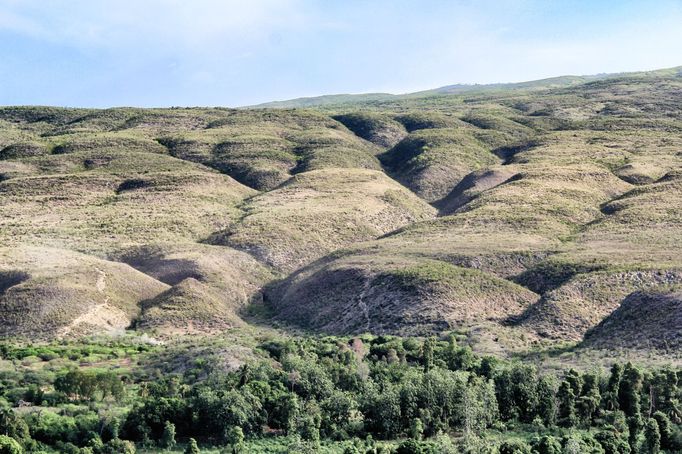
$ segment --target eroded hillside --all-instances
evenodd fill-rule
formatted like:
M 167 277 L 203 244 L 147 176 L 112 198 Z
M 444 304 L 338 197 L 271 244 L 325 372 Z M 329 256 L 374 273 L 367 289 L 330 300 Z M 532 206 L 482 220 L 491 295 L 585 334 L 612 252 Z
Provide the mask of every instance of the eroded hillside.
M 0 107 L 0 321 L 3 335 L 56 337 L 130 328 L 158 333 L 213 332 L 243 325 L 246 306 L 266 307 L 272 319 L 309 330 L 332 333 L 426 334 L 458 329 L 490 352 L 522 348 L 537 342 L 581 341 L 586 333 L 589 347 L 677 348 L 682 280 L 682 82 L 679 69 L 549 85 L 455 93 L 445 91 L 326 104 L 312 109 L 63 109 L 44 107 Z M 635 333 L 668 320 L 660 342 L 637 341 L 635 334 L 615 342 L 619 331 Z

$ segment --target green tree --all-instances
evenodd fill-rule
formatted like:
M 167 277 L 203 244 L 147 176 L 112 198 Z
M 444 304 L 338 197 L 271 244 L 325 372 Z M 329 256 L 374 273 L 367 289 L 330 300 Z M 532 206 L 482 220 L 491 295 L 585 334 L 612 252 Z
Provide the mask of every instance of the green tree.
M 495 377 L 496 395 L 499 404 L 500 414 L 503 420 L 519 419 L 523 422 L 528 423 L 532 422 L 536 416 L 536 410 L 538 398 L 537 391 L 537 371 L 535 367 L 531 365 L 519 363 L 513 363 L 512 365 L 498 372 Z
M 628 430 L 629 434 L 628 438 L 628 442 L 630 446 L 633 453 L 638 453 L 639 449 L 640 441 L 640 436 L 644 427 L 644 419 L 639 415 L 628 417 L 627 420 Z
M 416 440 L 420 440 L 423 438 L 424 428 L 423 424 L 420 418 L 414 418 L 411 425 L 410 430 L 410 437 Z
M 127 440 L 113 439 L 106 444 L 104 448 L 103 454 L 135 454 L 136 450 L 135 445 L 131 442 Z
M 0 434 L 13 438 L 22 442 L 30 438 L 29 429 L 25 421 L 21 418 L 10 408 L 5 407 L 5 408 L 0 409 Z
M 653 418 L 649 418 L 646 423 L 644 432 L 645 436 L 645 452 L 648 454 L 658 454 L 660 450 L 661 446 L 661 435 L 657 421 Z
M 287 393 L 278 401 L 275 413 L 277 416 L 277 421 L 280 427 L 285 430 L 285 433 L 289 434 L 295 432 L 296 428 L 296 422 L 300 412 L 299 401 L 297 395 L 293 393 Z
M 298 432 L 303 439 L 317 445 L 320 440 L 321 414 L 320 409 L 316 402 L 312 401 L 308 401 L 297 422 Z
M 673 426 L 670 420 L 667 415 L 660 411 L 658 411 L 653 414 L 653 418 L 655 419 L 658 424 L 660 436 L 661 437 L 660 442 L 661 448 L 668 451 L 671 451 L 677 448 L 675 441 L 674 442 Z
M 200 454 L 200 450 L 199 449 L 196 441 L 194 438 L 190 438 L 186 447 L 184 454 Z
M 581 436 L 576 433 L 573 433 L 563 439 L 563 454 L 605 454 L 604 448 L 601 445 L 591 434 L 585 433 Z
M 226 440 L 232 451 L 232 454 L 239 454 L 243 452 L 245 448 L 244 441 L 245 440 L 243 431 L 240 426 L 231 427 L 226 435 Z
M 619 402 L 620 388 L 623 372 L 623 366 L 619 363 L 614 363 L 611 368 L 609 380 L 603 398 L 603 405 L 606 410 L 613 411 L 620 409 Z
M 358 409 L 358 405 L 352 393 L 336 390 L 320 404 L 322 421 L 321 426 L 322 433 L 328 436 L 346 438 L 348 437 L 348 432 L 352 430 L 352 422 Z
M 170 450 L 174 448 L 176 444 L 176 438 L 175 440 L 176 433 L 176 429 L 174 424 L 167 420 L 164 424 L 163 432 L 159 441 L 159 446 L 164 449 Z
M 611 429 L 607 429 L 596 434 L 595 439 L 600 443 L 604 450 L 605 454 L 630 454 L 632 450 L 627 440 L 619 433 Z
M 535 454 L 562 454 L 562 448 L 561 444 L 557 439 L 549 435 L 547 435 L 535 440 L 532 444 L 533 452 Z
M 619 403 L 621 410 L 623 410 L 628 417 L 635 417 L 640 415 L 640 408 L 641 394 L 643 383 L 643 376 L 642 371 L 628 362 L 623 371 L 623 376 L 619 391 Z
M 101 437 L 104 442 L 114 439 L 119 438 L 120 425 L 120 421 L 117 417 L 109 416 L 100 419 L 101 427 Z
M 424 342 L 422 349 L 422 362 L 425 373 L 432 369 L 434 361 L 434 352 L 436 344 L 436 339 L 433 337 L 428 337 Z
M 368 387 L 361 405 L 362 412 L 365 417 L 365 426 L 368 431 L 385 438 L 393 438 L 399 434 L 401 430 L 401 408 L 400 397 L 397 391 L 392 387 L 388 386 L 382 392 L 378 392 L 375 387 Z
M 465 438 L 469 438 L 473 436 L 477 436 L 498 419 L 498 407 L 493 382 L 479 377 L 470 379 L 461 398 L 461 407 L 458 411 L 455 418 L 462 426 Z
M 581 394 L 577 402 L 577 409 L 579 417 L 583 424 L 587 427 L 589 427 L 599 407 L 601 400 L 599 385 L 599 377 L 594 374 L 585 374 L 583 377 L 583 384 Z
M 679 416 L 679 400 L 678 373 L 669 366 L 666 366 L 663 370 L 654 372 L 649 384 L 650 394 L 652 401 L 649 407 L 655 411 L 661 411 L 669 417 Z
M 0 454 L 22 454 L 23 450 L 20 444 L 14 439 L 8 436 L 4 435 L 0 435 Z
M 557 398 L 559 403 L 559 423 L 564 427 L 572 427 L 576 426 L 578 420 L 576 415 L 575 402 L 576 400 L 573 387 L 569 381 L 565 380 L 561 383 L 557 394 Z
M 412 439 L 409 439 L 402 442 L 398 447 L 395 454 L 441 454 L 436 451 L 437 447 L 430 443 L 416 440 Z
M 556 423 L 557 414 L 558 408 L 556 396 L 556 383 L 554 377 L 550 376 L 544 376 L 539 379 L 537 389 L 538 402 L 537 409 L 538 416 L 541 418 L 545 426 L 549 428 L 553 427 Z
M 102 372 L 97 374 L 94 378 L 95 390 L 101 391 L 102 398 L 110 397 L 119 402 L 125 395 L 125 389 L 121 380 L 114 372 Z
M 521 440 L 507 440 L 502 443 L 499 448 L 499 454 L 531 454 L 531 448 L 528 444 Z

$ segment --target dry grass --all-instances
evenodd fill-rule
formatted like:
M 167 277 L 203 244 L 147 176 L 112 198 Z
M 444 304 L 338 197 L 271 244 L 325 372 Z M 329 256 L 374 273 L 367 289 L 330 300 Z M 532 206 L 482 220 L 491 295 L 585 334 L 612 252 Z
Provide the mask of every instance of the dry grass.
M 244 206 L 246 216 L 233 228 L 216 234 L 210 239 L 211 243 L 228 245 L 248 252 L 263 262 L 279 270 L 290 272 L 332 251 L 359 241 L 372 239 L 419 220 L 429 219 L 435 215 L 435 210 L 379 171 L 346 169 L 326 169 L 299 174 L 277 189 L 250 199 Z
M 140 328 L 178 332 L 214 331 L 243 324 L 239 316 L 247 302 L 259 300 L 262 286 L 269 283 L 269 305 L 280 319 L 320 331 L 425 333 L 457 327 L 485 350 L 500 351 L 579 340 L 637 291 L 666 292 L 680 287 L 682 138 L 682 80 L 676 70 L 605 78 L 556 80 L 510 87 L 426 92 L 407 96 L 336 97 L 316 111 L 259 109 L 64 109 L 41 107 L 0 107 L 0 218 L 2 311 L 6 333 L 25 333 L 37 327 L 51 335 L 122 326 L 136 320 Z M 111 277 L 109 302 L 102 303 L 98 268 Z M 635 324 L 635 317 L 616 317 L 618 323 Z M 615 328 L 602 330 L 601 338 L 614 337 Z M 18 316 L 20 304 L 30 308 L 25 318 Z

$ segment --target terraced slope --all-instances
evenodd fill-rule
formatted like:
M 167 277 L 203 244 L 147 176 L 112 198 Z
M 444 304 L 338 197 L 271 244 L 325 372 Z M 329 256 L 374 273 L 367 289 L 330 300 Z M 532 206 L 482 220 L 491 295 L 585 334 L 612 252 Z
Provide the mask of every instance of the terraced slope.
M 0 334 L 57 337 L 131 328 L 165 334 L 213 332 L 244 326 L 244 307 L 266 303 L 275 320 L 318 332 L 424 334 L 455 330 L 492 351 L 525 348 L 532 344 L 584 340 L 588 348 L 640 348 L 636 333 L 659 322 L 666 329 L 666 348 L 678 349 L 673 325 L 644 307 L 649 304 L 672 311 L 682 283 L 682 92 L 682 77 L 679 69 L 593 78 L 573 78 L 472 90 L 455 87 L 404 96 L 338 98 L 315 109 L 64 109 L 45 107 L 0 107 Z M 631 333 L 617 341 L 617 332 Z

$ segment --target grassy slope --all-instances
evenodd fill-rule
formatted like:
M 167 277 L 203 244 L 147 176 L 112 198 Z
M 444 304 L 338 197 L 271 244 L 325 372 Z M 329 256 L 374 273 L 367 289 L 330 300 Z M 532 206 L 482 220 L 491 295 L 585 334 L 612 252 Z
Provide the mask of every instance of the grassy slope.
M 314 264 L 275 287 L 273 305 L 280 305 L 284 318 L 291 318 L 291 303 L 306 309 L 297 311 L 298 323 L 334 331 L 338 326 L 319 315 L 336 312 L 318 304 L 315 294 L 329 285 L 338 290 L 326 299 L 343 312 L 355 312 L 358 326 L 364 312 L 386 307 L 386 292 L 365 292 L 376 273 L 399 273 L 406 268 L 426 266 L 433 260 L 479 269 L 493 277 L 503 277 L 520 283 L 541 294 L 523 313 L 509 318 L 506 323 L 537 338 L 578 339 L 591 327 L 610 314 L 629 293 L 641 289 L 666 289 L 680 285 L 680 261 L 674 252 L 680 244 L 680 223 L 676 207 L 679 196 L 680 141 L 679 89 L 682 84 L 678 78 L 659 74 L 593 82 L 582 86 L 533 94 L 472 96 L 463 107 L 454 100 L 446 105 L 448 98 L 432 99 L 431 109 L 454 113 L 475 127 L 473 132 L 503 159 L 504 175 L 465 199 L 464 203 L 439 220 L 417 223 L 378 241 L 358 245 Z M 399 299 L 409 304 L 389 306 L 394 313 L 410 308 L 416 311 L 461 300 L 460 296 L 448 295 L 419 306 L 434 294 L 426 285 Z M 487 296 L 481 291 L 478 305 L 501 301 L 498 295 Z M 410 332 L 416 325 L 408 323 L 393 326 L 396 332 Z M 399 106 L 412 109 L 426 100 L 410 100 Z M 532 130 L 509 130 L 510 120 Z M 440 313 L 440 322 L 448 319 L 447 310 Z M 455 317 L 455 327 L 468 325 Z M 397 108 L 397 101 L 381 107 Z M 346 320 L 338 320 L 339 326 L 348 326 Z M 380 109 L 375 103 L 368 109 Z
M 455 328 L 505 348 L 543 340 L 576 340 L 610 314 L 630 293 L 638 290 L 667 291 L 680 285 L 679 213 L 682 125 L 679 69 L 584 79 L 570 78 L 462 91 L 459 86 L 408 96 L 336 98 L 315 111 L 254 109 L 112 109 L 0 108 L 0 236 L 6 249 L 1 265 L 5 276 L 0 302 L 8 314 L 17 300 L 9 297 L 32 280 L 13 285 L 19 275 L 40 276 L 38 264 L 16 258 L 28 245 L 41 253 L 59 248 L 85 265 L 52 269 L 50 277 L 73 293 L 74 309 L 45 332 L 65 331 L 97 302 L 97 284 L 74 285 L 69 279 L 92 275 L 91 266 L 119 268 L 130 281 L 149 279 L 155 291 L 142 295 L 122 289 L 121 308 L 126 318 L 104 313 L 97 321 L 119 327 L 133 321 L 140 328 L 174 332 L 241 326 L 240 311 L 250 301 L 260 301 L 260 288 L 268 283 L 267 301 L 280 319 L 323 331 L 423 333 Z M 37 309 L 52 302 L 37 289 L 30 295 Z
M 210 241 L 215 244 L 225 244 L 238 249 L 247 251 L 263 262 L 279 270 L 290 272 L 332 251 L 358 241 L 373 239 L 413 222 L 430 218 L 435 215 L 435 210 L 410 192 L 378 171 L 359 169 L 322 169 L 299 174 L 275 190 L 252 198 L 244 205 L 245 215 L 241 222 L 227 231 L 216 233 Z

